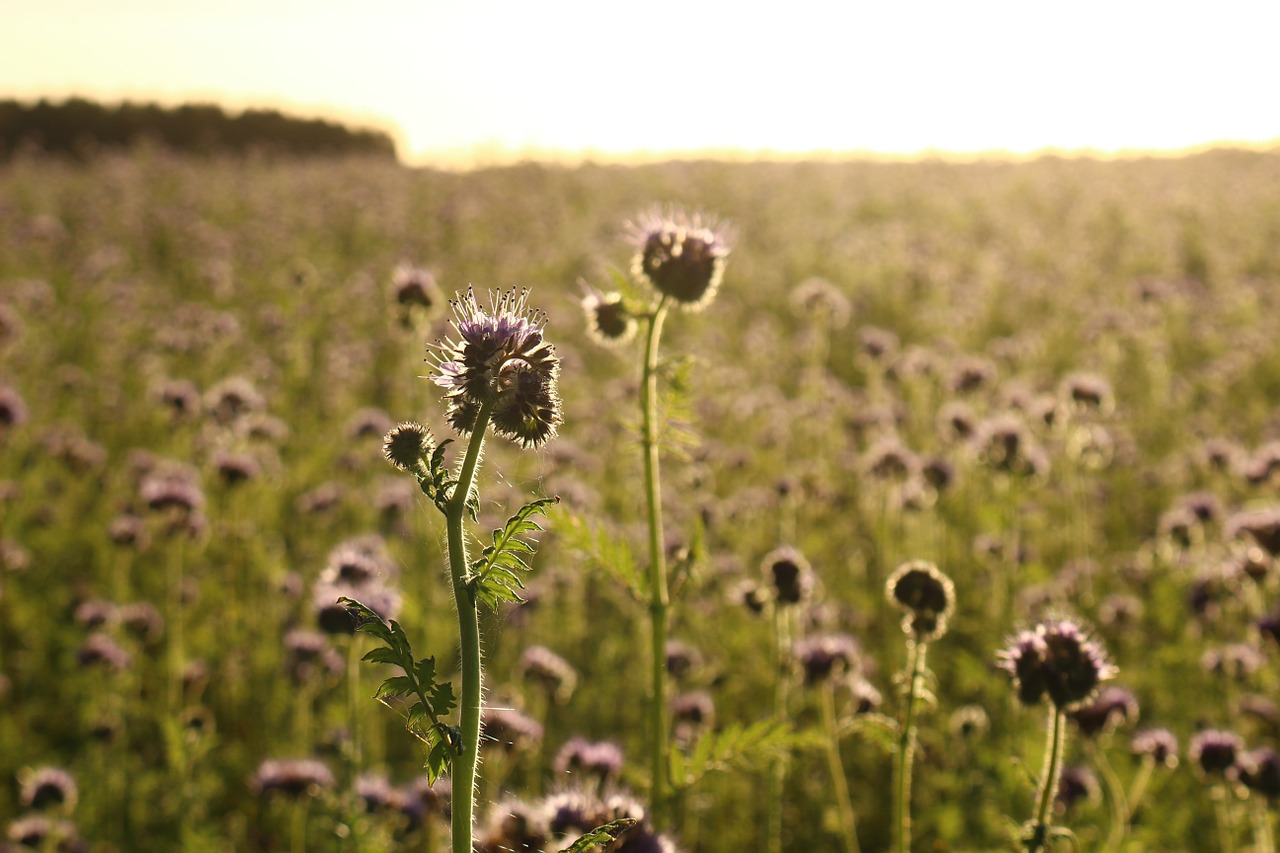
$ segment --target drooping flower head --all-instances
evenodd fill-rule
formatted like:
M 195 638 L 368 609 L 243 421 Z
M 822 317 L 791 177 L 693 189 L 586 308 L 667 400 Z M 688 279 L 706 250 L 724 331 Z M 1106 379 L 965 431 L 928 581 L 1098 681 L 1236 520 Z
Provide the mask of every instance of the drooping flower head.
M 592 339 L 605 346 L 624 344 L 635 335 L 637 327 L 636 319 L 628 309 L 621 293 L 615 292 L 603 292 L 584 284 L 584 295 L 581 302 L 587 321 L 587 332 Z
M 433 380 L 446 390 L 447 418 L 451 426 L 460 433 L 470 433 L 483 406 L 491 406 L 491 422 L 496 432 L 526 447 L 538 447 L 554 436 L 562 419 L 557 388 L 559 361 L 552 346 L 543 337 L 544 316 L 527 307 L 528 290 L 511 290 L 493 296 L 490 309 L 481 308 L 472 289 L 452 302 L 457 340 L 442 341 L 434 355 L 438 367 Z
M 1089 698 L 1100 683 L 1114 677 L 1116 671 L 1101 646 L 1073 621 L 1062 619 L 1039 623 L 1033 630 L 1020 632 L 1000 654 L 998 664 L 1015 678 L 1019 700 L 1025 705 L 1035 705 L 1046 693 L 1057 709 L 1070 710 Z
M 1218 777 L 1235 778 L 1238 771 L 1236 765 L 1237 759 L 1244 749 L 1243 741 L 1240 736 L 1230 731 L 1210 729 L 1199 732 L 1191 739 L 1188 748 L 1188 757 L 1193 766 L 1197 768 L 1201 776 L 1207 779 L 1212 779 Z
M 651 211 L 641 216 L 632 228 L 637 246 L 637 252 L 632 263 L 633 275 L 649 283 L 659 292 L 670 297 L 688 310 L 699 310 L 712 300 L 719 286 L 730 247 L 727 238 L 717 231 L 714 223 L 705 221 L 701 215 L 673 209 L 665 212 Z
M 904 611 L 903 630 L 917 640 L 927 642 L 941 637 L 947 631 L 947 622 L 954 608 L 955 595 L 953 582 L 933 564 L 922 560 L 914 560 L 902 565 L 886 582 L 886 595 L 890 602 Z

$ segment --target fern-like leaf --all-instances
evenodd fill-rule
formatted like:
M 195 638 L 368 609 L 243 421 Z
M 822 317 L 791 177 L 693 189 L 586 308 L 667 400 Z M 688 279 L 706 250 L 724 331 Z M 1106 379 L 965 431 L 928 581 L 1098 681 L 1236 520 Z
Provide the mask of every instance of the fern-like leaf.
M 524 556 L 533 554 L 535 549 L 530 537 L 544 529 L 531 517 L 542 512 L 545 507 L 558 503 L 559 497 L 537 499 L 526 504 L 499 529 L 493 532 L 493 544 L 485 548 L 481 555 L 470 567 L 470 583 L 478 600 L 494 610 L 503 602 L 523 602 L 520 592 L 524 589 L 523 576 L 531 570 Z

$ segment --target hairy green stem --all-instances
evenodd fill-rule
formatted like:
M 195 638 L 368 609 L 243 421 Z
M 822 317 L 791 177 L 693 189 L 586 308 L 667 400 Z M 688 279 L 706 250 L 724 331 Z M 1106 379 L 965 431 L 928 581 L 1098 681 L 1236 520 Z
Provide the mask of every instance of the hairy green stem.
M 460 752 L 452 761 L 452 807 L 451 828 L 452 850 L 458 853 L 469 853 L 473 847 L 474 800 L 479 750 L 482 687 L 482 666 L 477 601 L 469 576 L 467 548 L 463 523 L 493 405 L 487 402 L 481 408 L 476 419 L 466 453 L 458 472 L 458 480 L 448 504 L 447 519 L 447 535 L 452 585 L 459 625 L 461 668 L 461 692 L 459 707 L 461 736 Z
M 826 753 L 834 790 L 840 825 L 846 853 L 859 853 L 859 845 L 856 828 L 856 813 L 852 804 L 840 752 L 839 738 L 834 705 L 835 682 L 829 679 L 820 688 L 821 711 L 826 732 Z
M 791 641 L 791 609 L 773 606 L 773 619 L 774 663 L 776 671 L 774 698 L 774 719 L 781 724 L 787 723 L 791 675 L 788 666 L 788 657 Z M 771 760 L 766 835 L 768 853 L 782 853 L 782 804 L 789 767 L 789 754 L 783 751 Z
M 1039 788 L 1038 803 L 1034 826 L 1036 833 L 1035 838 L 1029 849 L 1033 853 L 1045 849 L 1050 817 L 1050 808 L 1057 792 L 1061 761 L 1064 748 L 1066 713 L 1056 705 L 1051 704 L 1049 715 L 1048 743 Z
M 669 299 L 664 296 L 651 317 L 646 342 L 642 389 L 643 453 L 649 539 L 649 573 L 652 669 L 651 676 L 651 705 L 649 710 L 651 787 L 650 792 L 650 816 L 655 827 L 662 830 L 666 821 L 666 786 L 668 771 L 668 750 L 666 692 L 666 647 L 669 598 L 664 549 L 659 466 L 657 393 L 658 348 Z
M 899 853 L 909 852 L 911 841 L 911 824 L 910 807 L 913 759 L 915 743 L 915 713 L 919 688 L 918 684 L 924 670 L 927 647 L 925 641 L 909 640 L 911 654 L 908 674 L 906 702 L 903 723 L 900 731 L 896 760 L 895 830 L 897 834 L 896 849 Z

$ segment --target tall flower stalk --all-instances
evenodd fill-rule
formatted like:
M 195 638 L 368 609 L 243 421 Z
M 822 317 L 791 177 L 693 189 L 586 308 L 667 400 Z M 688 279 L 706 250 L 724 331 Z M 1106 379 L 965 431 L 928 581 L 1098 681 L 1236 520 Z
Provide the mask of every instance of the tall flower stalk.
M 1038 786 L 1034 819 L 1024 826 L 1022 841 L 1029 853 L 1035 853 L 1047 849 L 1051 836 L 1066 832 L 1051 829 L 1051 808 L 1057 789 L 1066 737 L 1066 714 L 1091 697 L 1100 683 L 1113 677 L 1116 672 L 1102 647 L 1074 622 L 1063 619 L 1039 623 L 1033 630 L 1023 631 L 1010 640 L 1010 644 L 1000 655 L 999 665 L 1014 677 L 1019 700 L 1025 705 L 1036 706 L 1046 695 L 1050 702 L 1045 760 Z
M 650 779 L 650 813 L 653 824 L 660 828 L 667 822 L 669 777 L 669 726 L 667 716 L 666 653 L 670 602 L 665 556 L 660 471 L 659 348 L 664 322 L 672 304 L 698 311 L 712 300 L 722 278 L 724 262 L 729 250 L 726 240 L 697 215 L 650 213 L 635 226 L 637 249 L 632 265 L 633 275 L 653 288 L 658 298 L 646 316 L 648 322 L 641 385 L 642 448 L 645 484 L 649 561 L 648 578 L 651 666 L 648 718 Z M 589 293 L 585 304 L 596 336 L 611 340 L 624 339 L 630 332 L 621 296 Z
M 910 809 L 913 762 L 916 738 L 916 714 L 922 694 L 928 643 L 944 635 L 954 606 L 955 595 L 953 582 L 931 563 L 917 560 L 902 565 L 886 582 L 886 595 L 890 603 L 904 611 L 902 626 L 907 636 L 908 666 L 903 678 L 905 706 L 896 749 L 894 799 L 895 850 L 899 853 L 910 851 L 911 825 Z
M 519 602 L 532 545 L 527 538 L 541 529 L 531 518 L 554 499 L 539 499 L 526 504 L 493 535 L 493 542 L 474 560 L 469 553 L 465 520 L 478 518 L 479 500 L 476 481 L 486 433 L 491 430 L 527 448 L 539 447 L 554 436 L 561 419 L 557 386 L 559 363 L 552 346 L 542 339 L 543 317 L 527 309 L 527 291 L 509 291 L 493 298 L 489 309 L 480 306 L 472 290 L 453 302 L 456 340 L 443 342 L 434 353 L 436 383 L 445 389 L 446 419 L 453 429 L 468 437 L 466 451 L 453 472 L 443 463 L 447 441 L 437 445 L 427 429 L 416 423 L 402 423 L 387 434 L 383 450 L 391 463 L 415 476 L 421 489 L 445 517 L 451 584 L 457 613 L 460 656 L 460 695 L 455 699 L 451 683 L 436 681 L 434 658 L 415 660 L 407 636 L 396 622 L 387 622 L 363 604 L 346 600 L 361 618 L 361 628 L 384 642 L 364 659 L 399 666 L 404 673 L 385 680 L 376 698 L 401 697 L 410 702 L 407 725 L 428 747 L 427 770 L 431 780 L 449 770 L 452 778 L 452 850 L 471 851 L 474 838 L 474 806 L 483 705 L 483 665 L 479 618 L 481 605 L 494 609 L 504 602 Z M 457 704 L 459 722 L 452 726 L 444 718 Z
M 670 297 L 663 295 L 651 316 L 646 341 L 642 389 L 643 456 L 648 530 L 650 611 L 651 687 L 652 702 L 649 709 L 651 793 L 651 813 L 656 826 L 662 826 L 665 815 L 669 744 L 666 695 L 666 648 L 668 629 L 669 594 L 665 559 L 659 457 L 657 394 L 658 347 Z

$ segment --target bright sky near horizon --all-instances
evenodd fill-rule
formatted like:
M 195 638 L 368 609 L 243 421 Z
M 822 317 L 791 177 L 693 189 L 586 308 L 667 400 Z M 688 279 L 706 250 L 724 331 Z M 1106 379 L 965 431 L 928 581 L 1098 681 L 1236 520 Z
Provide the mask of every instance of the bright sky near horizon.
M 957 2 L 953 0 L 793 0 L 784 4 L 697 0 L 624 3 L 601 0 L 365 0 L 44 0 L 34 3 L 0 0 L 0 97 L 85 96 L 105 100 L 216 101 L 232 108 L 264 106 L 374 125 L 393 132 L 404 158 L 414 163 L 559 155 L 613 158 L 697 153 L 881 153 L 1175 149 L 1221 142 L 1280 143 L 1280 1 L 1177 3 L 1125 0 Z

